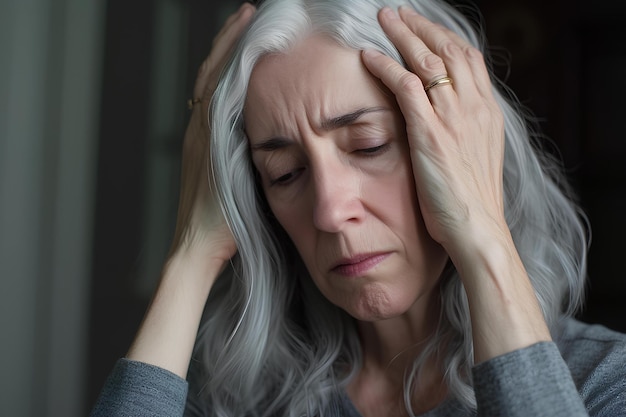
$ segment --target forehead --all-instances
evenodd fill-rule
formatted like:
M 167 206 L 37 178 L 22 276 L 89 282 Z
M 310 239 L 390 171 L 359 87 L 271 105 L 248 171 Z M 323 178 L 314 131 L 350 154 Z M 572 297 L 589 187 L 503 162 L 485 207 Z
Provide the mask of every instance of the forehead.
M 322 121 L 363 108 L 377 106 L 389 106 L 390 101 L 380 84 L 366 69 L 361 60 L 360 51 L 344 47 L 327 37 L 320 35 L 312 35 L 299 42 L 291 49 L 284 53 L 267 55 L 261 58 L 253 70 L 250 80 L 244 112 L 245 121 L 249 136 L 276 134 L 292 135 L 305 123 L 314 128 L 319 126 Z

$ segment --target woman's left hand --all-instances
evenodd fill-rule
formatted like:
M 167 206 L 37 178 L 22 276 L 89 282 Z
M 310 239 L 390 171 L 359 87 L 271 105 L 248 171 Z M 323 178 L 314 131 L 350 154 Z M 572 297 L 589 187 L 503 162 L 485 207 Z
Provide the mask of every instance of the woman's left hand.
M 491 84 L 482 54 L 454 33 L 429 21 L 407 7 L 400 7 L 399 15 L 386 7 L 379 16 L 382 27 L 404 57 L 409 70 L 385 55 L 364 53 L 364 61 L 369 70 L 383 82 L 395 95 L 406 122 L 406 127 L 418 197 L 423 217 L 430 235 L 453 255 L 459 245 L 466 245 L 469 237 L 479 238 L 476 233 L 504 226 L 502 171 L 504 144 L 503 116 L 493 96 Z M 428 83 L 447 76 L 453 83 L 442 83 L 425 91 Z
M 444 247 L 458 270 L 468 296 L 472 320 L 475 356 L 477 362 L 544 340 L 551 339 L 531 284 L 514 244 L 504 216 L 503 188 L 504 124 L 502 112 L 493 94 L 490 78 L 482 54 L 455 33 L 431 22 L 408 7 L 401 7 L 398 14 L 388 8 L 381 9 L 379 23 L 406 61 L 407 69 L 391 58 L 374 51 L 364 51 L 363 61 L 371 73 L 382 81 L 393 93 L 404 116 L 419 204 L 426 227 L 432 238 Z M 434 85 L 437 80 L 445 81 Z

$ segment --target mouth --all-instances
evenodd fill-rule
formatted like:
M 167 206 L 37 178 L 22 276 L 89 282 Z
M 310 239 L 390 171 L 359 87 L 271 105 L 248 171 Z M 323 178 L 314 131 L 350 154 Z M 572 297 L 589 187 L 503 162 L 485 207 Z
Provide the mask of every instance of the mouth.
M 385 252 L 383 253 L 375 253 L 361 254 L 348 258 L 341 259 L 330 271 L 346 277 L 354 277 L 361 276 L 384 260 L 392 254 L 389 252 Z

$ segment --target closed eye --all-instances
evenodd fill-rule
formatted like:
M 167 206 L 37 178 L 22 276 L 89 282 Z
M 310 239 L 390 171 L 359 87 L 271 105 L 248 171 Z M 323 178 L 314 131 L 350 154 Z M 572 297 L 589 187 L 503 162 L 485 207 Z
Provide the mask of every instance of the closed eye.
M 270 179 L 270 186 L 285 186 L 296 180 L 300 176 L 304 170 L 304 168 L 298 168 L 280 176 L 274 179 Z
M 365 148 L 356 150 L 355 152 L 362 154 L 366 156 L 374 156 L 382 154 L 386 152 L 389 148 L 389 143 L 386 143 L 381 145 L 373 147 Z

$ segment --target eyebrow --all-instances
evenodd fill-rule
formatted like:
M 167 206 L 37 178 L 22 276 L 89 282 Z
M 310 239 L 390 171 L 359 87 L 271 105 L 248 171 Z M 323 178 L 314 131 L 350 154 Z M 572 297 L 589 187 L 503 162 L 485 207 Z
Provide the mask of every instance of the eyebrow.
M 370 108 L 362 108 L 352 112 L 336 117 L 322 121 L 321 126 L 322 130 L 328 131 L 333 130 L 350 125 L 356 122 L 362 115 L 375 112 L 386 111 L 390 109 L 383 107 L 374 107 Z
M 264 151 L 268 152 L 284 148 L 289 146 L 293 144 L 292 140 L 282 137 L 274 137 L 262 141 L 258 143 L 251 146 L 251 151 Z
M 348 126 L 356 122 L 359 118 L 365 114 L 386 111 L 392 111 L 388 108 L 384 107 L 373 107 L 369 108 L 362 108 L 352 112 L 328 119 L 322 121 L 320 125 L 322 130 L 329 131 Z M 272 137 L 251 146 L 251 151 L 265 151 L 267 152 L 277 150 L 292 145 L 293 141 L 287 138 L 281 137 Z

